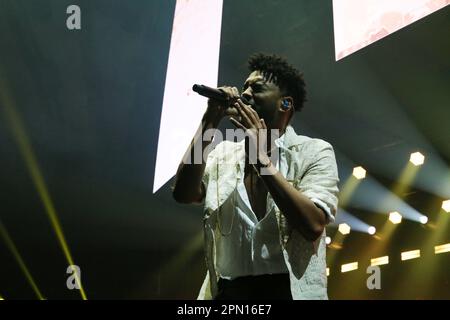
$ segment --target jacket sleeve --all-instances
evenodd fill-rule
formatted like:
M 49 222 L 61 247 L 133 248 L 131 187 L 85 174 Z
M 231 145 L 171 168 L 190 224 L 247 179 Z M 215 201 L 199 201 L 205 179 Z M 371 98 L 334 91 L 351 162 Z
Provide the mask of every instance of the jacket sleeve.
M 329 143 L 322 140 L 316 140 L 317 142 L 312 151 L 315 155 L 311 158 L 313 159 L 299 182 L 299 190 L 325 212 L 327 216 L 328 223 L 333 222 L 337 210 L 338 202 L 338 185 L 339 181 L 336 161 L 334 151 L 332 147 Z

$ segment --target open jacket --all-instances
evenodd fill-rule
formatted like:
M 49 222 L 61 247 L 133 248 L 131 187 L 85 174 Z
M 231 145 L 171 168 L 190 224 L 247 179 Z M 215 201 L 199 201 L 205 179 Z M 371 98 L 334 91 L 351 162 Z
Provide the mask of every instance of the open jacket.
M 297 135 L 292 127 L 288 126 L 284 134 L 274 142 L 280 149 L 278 166 L 280 172 L 296 189 L 309 198 L 326 213 L 329 222 L 334 221 L 334 216 L 337 210 L 338 178 L 337 166 L 333 149 L 329 143 L 320 139 L 313 139 L 305 136 Z M 215 241 L 221 234 L 218 229 L 217 216 L 218 208 L 232 193 L 236 185 L 236 179 L 241 179 L 245 169 L 245 141 L 239 142 L 224 141 L 218 144 L 208 156 L 204 175 L 202 181 L 205 187 L 206 193 L 204 204 L 204 239 L 207 273 L 197 299 L 212 299 L 217 293 L 218 274 L 216 270 Z M 285 261 L 290 277 L 291 292 L 293 299 L 328 299 L 327 291 L 325 230 L 315 242 L 308 241 L 296 230 L 291 227 L 283 214 L 276 205 L 269 192 L 267 197 L 268 212 L 274 207 L 279 229 L 279 239 Z

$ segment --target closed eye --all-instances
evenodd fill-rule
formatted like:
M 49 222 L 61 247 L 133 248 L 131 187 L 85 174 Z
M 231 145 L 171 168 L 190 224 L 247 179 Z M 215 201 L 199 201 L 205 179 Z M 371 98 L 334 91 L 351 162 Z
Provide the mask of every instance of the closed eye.
M 253 91 L 258 92 L 262 91 L 262 90 L 264 86 L 264 84 L 260 82 L 258 82 L 251 84 L 251 86 Z M 248 84 L 245 84 L 243 88 L 242 87 L 242 91 L 244 91 L 248 88 Z
M 252 88 L 253 90 L 258 92 L 262 90 L 263 89 L 263 85 L 258 83 L 257 83 L 253 85 L 252 84 Z

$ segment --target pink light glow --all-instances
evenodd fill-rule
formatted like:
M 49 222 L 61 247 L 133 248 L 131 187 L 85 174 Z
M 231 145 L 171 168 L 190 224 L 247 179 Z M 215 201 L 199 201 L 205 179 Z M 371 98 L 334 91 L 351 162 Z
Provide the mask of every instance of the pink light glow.
M 335 45 L 335 53 L 336 61 L 341 59 L 360 49 L 361 49 L 410 24 L 450 4 L 450 0 L 333 0 L 333 10 Z
M 192 91 L 192 84 L 199 83 L 214 87 L 217 86 L 221 28 L 223 0 L 177 0 L 175 11 L 168 63 L 162 110 L 153 189 L 153 194 L 174 175 L 185 151 L 199 126 L 201 118 L 206 109 L 206 99 L 198 95 Z

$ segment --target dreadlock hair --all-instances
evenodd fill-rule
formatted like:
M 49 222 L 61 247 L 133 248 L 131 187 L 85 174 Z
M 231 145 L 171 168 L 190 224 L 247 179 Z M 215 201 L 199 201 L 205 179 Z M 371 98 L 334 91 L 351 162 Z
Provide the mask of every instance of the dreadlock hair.
M 305 83 L 303 78 L 303 74 L 287 62 L 284 58 L 274 54 L 273 55 L 269 55 L 262 53 L 257 53 L 252 55 L 251 55 L 248 61 L 248 67 L 251 72 L 255 71 L 259 71 L 265 74 L 272 74 L 274 77 L 274 82 L 288 95 L 292 96 L 294 103 L 294 111 L 300 111 L 303 107 L 304 103 L 306 101 L 306 96 Z

